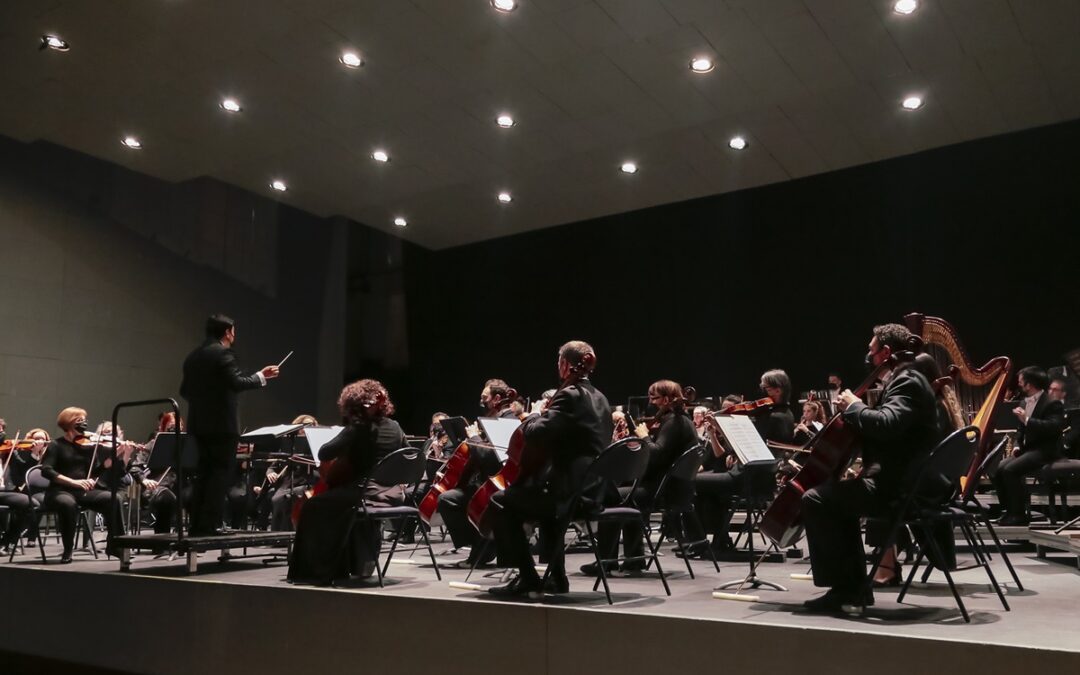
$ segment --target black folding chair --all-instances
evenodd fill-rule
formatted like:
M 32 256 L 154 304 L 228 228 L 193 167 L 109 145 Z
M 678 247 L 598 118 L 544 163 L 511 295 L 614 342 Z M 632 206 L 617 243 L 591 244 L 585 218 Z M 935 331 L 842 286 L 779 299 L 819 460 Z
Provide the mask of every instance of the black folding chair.
M 407 446 L 389 454 L 377 464 L 366 479 L 359 504 L 353 510 L 353 518 L 345 544 L 348 551 L 348 544 L 356 525 L 366 521 L 375 523 L 381 530 L 382 522 L 398 521 L 392 544 L 381 567 L 378 559 L 381 552 L 381 535 L 375 551 L 368 551 L 373 557 L 380 587 L 384 585 L 384 577 L 401 538 L 401 533 L 410 521 L 420 522 L 418 508 L 412 505 L 390 506 L 370 501 L 364 496 L 371 487 L 401 485 L 403 490 L 410 486 L 414 486 L 422 479 L 425 469 L 425 459 L 422 451 Z M 437 577 L 441 582 L 441 576 L 427 532 L 422 527 L 417 527 L 424 541 Z
M 717 560 L 707 538 L 692 541 L 688 539 L 687 519 L 691 519 L 694 532 L 705 532 L 696 510 L 693 489 L 693 480 L 702 463 L 704 449 L 702 445 L 696 444 L 677 458 L 663 477 L 645 510 L 647 516 L 655 511 L 662 515 L 657 548 L 671 535 L 671 523 L 675 520 L 674 537 L 681 551 L 688 551 L 699 547 L 706 550 L 717 572 L 720 572 Z M 681 498 L 672 495 L 674 481 L 683 481 L 690 486 L 690 492 Z M 690 579 L 696 578 L 690 563 L 690 556 L 683 556 Z
M 42 475 L 42 468 L 39 464 L 28 469 L 25 478 L 27 493 L 31 498 L 31 518 L 38 520 L 44 515 L 56 517 L 55 510 L 33 499 L 34 496 L 43 493 L 51 484 L 49 480 Z M 95 560 L 99 557 L 93 537 L 93 528 L 87 512 L 81 505 L 76 505 L 76 538 L 81 532 L 83 536 L 84 548 L 88 543 Z M 44 533 L 39 530 L 37 540 L 42 563 L 48 562 L 44 550 Z M 15 551 L 14 547 L 9 558 L 9 563 L 13 560 Z
M 974 490 L 970 490 L 968 496 L 961 492 L 953 506 L 962 509 L 973 517 L 979 525 L 985 528 L 992 539 L 997 553 L 1004 562 L 1019 591 L 1025 590 L 998 536 L 995 528 L 991 520 L 989 506 L 980 502 Z M 984 457 L 972 480 L 978 481 L 999 461 L 1008 439 L 1004 438 Z M 979 539 L 989 560 L 990 556 L 978 528 L 974 528 L 975 534 Z
M 976 565 L 984 569 L 1004 608 L 1008 611 L 1009 606 L 991 569 L 980 541 L 972 532 L 975 521 L 973 516 L 953 505 L 960 493 L 960 478 L 965 475 L 978 447 L 979 431 L 977 427 L 969 426 L 952 433 L 934 448 L 923 463 L 890 522 L 886 540 L 874 549 L 872 556 L 873 563 L 867 579 L 867 592 L 871 587 L 873 578 L 885 551 L 894 546 L 901 527 L 906 527 L 918 536 L 911 538 L 918 552 L 907 578 L 896 600 L 902 602 L 923 560 L 942 571 L 965 622 L 970 622 L 970 617 L 953 579 L 945 553 L 934 537 L 934 526 L 943 523 L 959 527 L 974 555 Z
M 592 522 L 620 524 L 630 522 L 639 524 L 643 533 L 647 531 L 646 515 L 642 510 L 628 505 L 629 496 L 615 507 L 604 507 L 584 498 L 586 492 L 598 484 L 607 482 L 617 485 L 635 483 L 643 477 L 648 467 L 648 451 L 638 438 L 632 437 L 615 442 L 603 451 L 588 468 L 583 486 L 571 500 L 567 513 L 561 520 L 555 545 L 565 546 L 565 535 L 571 521 L 584 521 L 588 534 L 589 547 L 595 558 L 599 576 L 593 587 L 594 592 L 603 583 L 606 598 L 609 604 L 613 604 L 606 569 L 607 564 L 633 560 L 655 563 L 666 594 L 670 596 L 671 592 L 657 556 L 657 550 L 649 538 L 645 538 L 649 553 L 643 556 L 602 558 L 599 550 Z M 549 565 L 542 580 L 545 586 L 552 569 Z

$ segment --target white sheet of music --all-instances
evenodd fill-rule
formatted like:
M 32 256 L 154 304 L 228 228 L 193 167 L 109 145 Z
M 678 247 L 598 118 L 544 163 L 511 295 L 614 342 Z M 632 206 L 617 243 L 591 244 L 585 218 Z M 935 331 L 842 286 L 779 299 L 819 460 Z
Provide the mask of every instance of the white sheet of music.
M 746 415 L 735 415 L 713 414 L 724 436 L 741 463 L 746 466 L 772 464 L 776 463 L 776 458 L 766 444 L 751 420 Z
M 499 460 L 505 462 L 508 455 L 507 451 L 511 437 L 522 422 L 514 418 L 479 418 L 478 421 L 494 448 Z
M 318 453 L 321 447 L 340 434 L 344 427 L 342 426 L 318 427 L 312 426 L 305 429 L 305 434 L 310 450 L 312 458 L 317 466 L 319 465 Z

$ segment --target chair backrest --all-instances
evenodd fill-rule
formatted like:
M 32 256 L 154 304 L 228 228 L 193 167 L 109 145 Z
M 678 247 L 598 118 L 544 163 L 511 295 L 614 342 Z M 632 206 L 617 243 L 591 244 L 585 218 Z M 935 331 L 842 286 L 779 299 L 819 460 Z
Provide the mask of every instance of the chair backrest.
M 655 494 L 652 496 L 654 504 L 660 504 L 664 502 L 673 480 L 684 481 L 691 485 L 703 461 L 704 453 L 704 447 L 700 444 L 694 444 L 676 459 L 665 473 L 657 487 Z
M 641 440 L 635 437 L 630 437 L 616 441 L 598 455 L 588 469 L 588 476 L 595 478 L 611 481 L 617 485 L 636 481 L 643 477 L 648 467 L 649 453 Z
M 945 503 L 952 500 L 960 489 L 960 479 L 966 475 L 979 448 L 980 434 L 979 428 L 973 425 L 969 425 L 950 434 L 934 448 L 924 462 L 917 478 L 911 486 L 909 495 L 923 503 Z
M 426 466 L 424 456 L 421 450 L 409 447 L 405 447 L 390 453 L 377 463 L 368 477 L 368 482 L 386 486 L 415 484 L 421 480 Z
M 52 482 L 42 474 L 42 465 L 35 465 L 27 470 L 25 477 L 28 492 L 31 494 L 39 493 L 47 489 Z

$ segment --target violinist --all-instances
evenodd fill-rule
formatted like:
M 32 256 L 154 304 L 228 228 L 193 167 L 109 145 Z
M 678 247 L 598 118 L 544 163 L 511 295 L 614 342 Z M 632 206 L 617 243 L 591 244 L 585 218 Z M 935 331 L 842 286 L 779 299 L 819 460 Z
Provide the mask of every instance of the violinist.
M 16 546 L 22 533 L 27 530 L 31 539 L 37 539 L 37 523 L 33 516 L 32 507 L 41 505 L 43 498 L 42 494 L 29 495 L 25 485 L 25 476 L 28 469 L 37 464 L 51 439 L 45 430 L 36 428 L 29 431 L 19 444 L 13 443 L 7 458 L 0 456 L 4 464 L 3 485 L 0 489 L 0 505 L 5 506 L 10 510 L 7 526 L 0 541 L 0 549 L 7 554 L 12 546 Z
M 360 482 L 382 458 L 405 445 L 405 435 L 398 423 L 388 417 L 394 412 L 394 407 L 384 386 L 375 379 L 363 379 L 346 386 L 339 396 L 338 407 L 346 425 L 341 433 L 321 448 L 318 455 L 321 463 L 345 462 L 353 479 L 307 499 L 300 515 L 287 578 L 291 583 L 311 583 L 326 585 L 337 579 L 352 575 L 367 577 L 374 573 L 380 543 L 378 526 L 365 522 L 353 540 L 353 550 L 348 552 L 342 544 L 347 540 L 353 520 L 352 509 L 360 503 L 362 486 Z M 362 496 L 369 501 L 390 502 L 389 489 L 378 487 Z
M 44 506 L 56 512 L 63 545 L 61 564 L 71 563 L 76 528 L 77 506 L 95 510 L 104 517 L 110 539 L 123 533 L 119 502 L 109 491 L 97 488 L 97 479 L 102 472 L 113 469 L 108 450 L 84 443 L 88 428 L 86 411 L 76 407 L 67 407 L 58 414 L 57 425 L 64 434 L 51 442 L 44 453 L 42 476 L 51 482 L 44 495 Z M 116 554 L 111 546 L 105 550 L 108 555 Z M 95 470 L 99 476 L 92 475 Z
M 557 364 L 561 387 L 546 405 L 541 401 L 534 405 L 533 414 L 524 423 L 525 452 L 541 448 L 549 454 L 549 470 L 544 476 L 511 484 L 506 490 L 496 493 L 492 499 L 495 510 L 494 536 L 500 565 L 519 568 L 518 576 L 508 584 L 491 588 L 492 594 L 504 597 L 535 597 L 546 593 L 568 593 L 569 585 L 565 570 L 564 547 L 557 527 L 559 518 L 569 507 L 574 495 L 583 488 L 588 468 L 594 459 L 610 444 L 613 428 L 610 404 L 588 378 L 596 363 L 595 351 L 584 341 L 571 341 L 560 347 Z M 524 528 L 526 522 L 539 523 L 541 555 L 546 554 L 549 572 L 547 585 L 543 586 L 535 568 Z
M 177 420 L 175 414 L 170 411 L 160 416 L 154 438 L 150 440 L 142 450 L 137 450 L 132 459 L 132 477 L 142 487 L 141 504 L 149 513 L 153 521 L 154 532 L 160 534 L 170 532 L 176 512 L 177 500 L 176 490 L 177 476 L 171 467 L 152 473 L 148 466 L 157 438 L 162 434 L 170 434 L 176 432 Z M 191 488 L 189 484 L 183 488 L 184 504 L 190 504 Z M 179 421 L 180 431 L 186 430 L 182 417 Z
M 699 440 L 707 442 L 707 435 L 706 418 L 709 414 L 709 407 L 699 405 L 693 409 L 692 422 Z
M 861 613 L 866 606 L 873 604 L 873 592 L 866 589 L 865 551 L 860 534 L 860 517 L 872 513 L 881 513 L 902 493 L 910 466 L 930 452 L 940 434 L 936 399 L 929 381 L 910 361 L 900 362 L 897 356 L 912 349 L 913 337 L 907 328 L 896 323 L 874 327 L 867 357 L 868 364 L 885 370 L 881 397 L 872 408 L 847 389 L 837 399 L 844 424 L 858 436 L 862 449 L 863 469 L 854 479 L 827 482 L 806 492 L 802 498 L 802 510 L 815 585 L 830 588 L 825 594 L 804 604 L 807 611 Z
M 424 444 L 423 449 L 423 453 L 428 460 L 435 461 L 440 463 L 448 458 L 449 454 L 453 452 L 454 448 L 448 447 L 450 442 L 449 437 L 445 430 L 441 425 L 441 421 L 450 417 L 445 412 L 437 412 L 432 415 L 429 431 L 429 435 Z
M 452 563 L 452 567 L 468 569 L 489 564 L 495 557 L 494 547 L 485 540 L 468 520 L 466 509 L 477 488 L 490 476 L 495 475 L 502 467 L 502 463 L 494 449 L 481 437 L 479 427 L 475 424 L 468 426 L 469 458 L 458 485 L 453 489 L 447 490 L 439 496 L 437 511 L 441 516 L 455 548 L 471 547 L 467 559 Z M 512 388 L 503 379 L 488 379 L 480 393 L 480 405 L 485 417 L 506 418 L 518 417 L 510 407 L 514 397 Z
M 630 436 L 631 432 L 626 413 L 618 405 L 612 413 L 613 429 L 612 442 L 621 440 Z
M 734 546 L 729 534 L 733 498 L 749 491 L 756 495 L 770 494 L 775 487 L 775 472 L 763 466 L 747 471 L 737 464 L 737 459 L 721 442 L 722 435 L 715 417 L 709 415 L 706 420 L 711 430 L 710 447 L 715 457 L 723 461 L 724 466 L 718 470 L 700 472 L 695 480 L 698 506 L 702 514 L 702 519 L 712 535 L 713 554 L 731 550 Z M 791 444 L 794 430 L 794 417 L 788 405 L 792 383 L 784 370 L 774 369 L 761 374 L 760 388 L 773 405 L 761 406 L 761 411 L 750 418 L 764 440 Z M 694 558 L 708 558 L 707 553 L 702 548 L 685 553 Z M 731 406 L 721 409 L 721 414 Z M 749 487 L 745 481 L 753 481 Z
M 291 517 L 293 501 L 303 495 L 311 486 L 310 476 L 306 466 L 302 466 L 294 462 L 276 462 L 266 469 L 263 486 L 255 486 L 253 490 L 258 503 L 256 510 L 258 527 L 265 527 L 265 505 L 270 504 L 270 529 L 274 531 L 291 531 L 293 527 Z M 318 421 L 311 415 L 303 414 L 296 417 L 291 423 L 318 426 Z M 302 428 L 298 433 L 298 437 L 305 437 Z
M 661 481 L 674 462 L 686 451 L 698 443 L 698 438 L 692 422 L 685 409 L 686 400 L 681 386 L 672 380 L 659 380 L 650 386 L 648 392 L 649 403 L 658 411 L 651 424 L 638 424 L 633 431 L 650 455 L 647 471 L 635 487 L 619 487 L 617 493 L 605 495 L 605 502 L 610 505 L 621 503 L 628 495 L 632 504 L 640 508 L 648 509 Z M 645 569 L 643 531 L 638 523 L 627 523 L 621 528 L 626 560 L 622 563 L 621 571 L 628 574 L 639 573 Z M 675 479 L 664 489 L 670 506 L 689 506 L 694 496 L 693 483 Z M 615 523 L 601 523 L 598 532 L 598 546 L 602 558 L 613 558 L 619 537 L 619 525 Z M 581 571 L 588 576 L 597 576 L 597 565 L 594 561 L 581 567 Z M 614 571 L 613 567 L 604 571 Z

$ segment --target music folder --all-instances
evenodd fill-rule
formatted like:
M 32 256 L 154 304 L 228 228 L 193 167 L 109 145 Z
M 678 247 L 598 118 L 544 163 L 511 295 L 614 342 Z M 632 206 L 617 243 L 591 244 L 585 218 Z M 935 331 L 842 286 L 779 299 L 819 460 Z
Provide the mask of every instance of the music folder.
M 743 465 L 747 467 L 770 465 L 774 465 L 777 460 L 766 444 L 751 420 L 746 415 L 727 415 L 718 413 L 713 415 L 720 427 L 721 431 L 729 446 Z
M 440 424 L 448 436 L 450 443 L 450 448 L 453 449 L 462 443 L 467 437 L 466 429 L 467 425 L 465 418 L 459 416 L 457 417 L 451 417 L 440 420 Z
M 305 436 L 310 454 L 317 467 L 319 464 L 318 452 L 323 446 L 341 433 L 344 428 L 343 426 L 331 426 L 327 427 L 319 426 L 308 426 L 305 431 Z
M 517 418 L 479 418 L 478 421 L 495 450 L 500 461 L 506 461 L 510 439 L 521 423 Z
M 307 425 L 301 424 L 283 424 L 262 427 L 248 432 L 241 436 L 241 440 L 247 442 L 252 442 L 274 438 L 278 438 L 296 433 Z
M 175 466 L 178 448 L 175 432 L 163 432 L 157 434 L 153 441 L 154 445 L 147 461 L 147 467 L 156 475 L 159 471 L 163 471 L 167 468 Z M 195 469 L 198 464 L 198 447 L 194 437 L 186 433 L 179 433 L 179 447 L 182 466 L 185 471 Z

